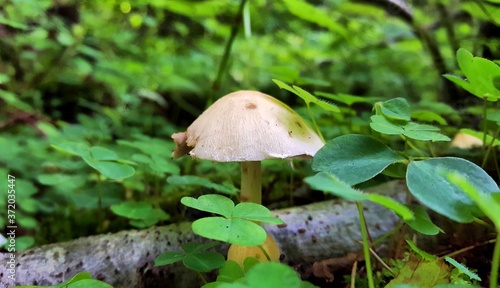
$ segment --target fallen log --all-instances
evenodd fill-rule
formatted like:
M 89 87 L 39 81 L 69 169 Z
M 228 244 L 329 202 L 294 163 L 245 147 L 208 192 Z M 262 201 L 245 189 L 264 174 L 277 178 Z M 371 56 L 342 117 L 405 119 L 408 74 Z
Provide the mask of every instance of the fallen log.
M 9 253 L 0 254 L 0 260 L 3 264 L 0 268 L 0 287 L 11 287 L 15 285 L 52 285 L 62 282 L 80 272 L 85 271 L 91 273 L 94 278 L 107 282 L 117 288 L 142 287 L 200 287 L 202 283 L 197 274 L 184 267 L 180 263 L 159 267 L 153 266 L 156 256 L 167 251 L 178 251 L 183 243 L 190 241 L 208 241 L 192 234 L 190 227 L 191 223 L 186 222 L 160 227 L 154 227 L 142 230 L 123 231 L 118 233 L 86 237 L 63 243 L 57 243 L 34 248 L 18 253 L 15 259 L 15 281 L 8 277 L 12 274 L 8 270 Z M 312 262 L 345 255 L 362 249 L 357 210 L 355 203 L 335 200 L 274 211 L 275 215 L 285 221 L 285 225 L 275 226 L 265 225 L 266 230 L 274 236 L 284 255 L 284 263 Z M 379 238 L 394 228 L 399 219 L 394 213 L 378 205 L 365 203 L 365 216 L 373 239 Z M 372 193 L 386 194 L 403 202 L 405 195 L 405 185 L 399 181 L 393 181 L 368 189 Z M 222 254 L 227 250 L 227 245 L 222 245 L 218 248 Z

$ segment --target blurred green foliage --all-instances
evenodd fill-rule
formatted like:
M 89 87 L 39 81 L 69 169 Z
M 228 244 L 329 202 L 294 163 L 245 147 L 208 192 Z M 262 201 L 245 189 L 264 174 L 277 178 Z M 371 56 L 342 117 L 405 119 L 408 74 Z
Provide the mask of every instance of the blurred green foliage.
M 135 1 L 119 0 L 91 1 L 77 0 L 0 0 L 0 179 L 7 179 L 8 174 L 16 176 L 18 237 L 18 249 L 131 227 L 140 228 L 188 219 L 192 213 L 179 206 L 179 198 L 217 191 L 235 197 L 240 172 L 236 163 L 213 163 L 185 158 L 172 160 L 169 155 L 174 145 L 169 136 L 174 132 L 181 131 L 214 100 L 234 90 L 256 89 L 281 99 L 314 121 L 326 140 L 348 133 L 370 134 L 370 124 L 386 132 L 387 124 L 370 111 L 375 102 L 394 98 L 406 100 L 409 107 L 377 107 L 383 115 L 386 108 L 412 125 L 441 125 L 441 135 L 431 129 L 426 132 L 443 140 L 463 128 L 483 136 L 493 150 L 482 151 L 478 161 L 497 149 L 498 103 L 486 94 L 499 89 L 497 76 L 480 91 L 471 90 L 463 76 L 470 80 L 475 64 L 498 70 L 494 63 L 471 55 L 484 56 L 498 62 L 500 49 L 498 1 L 466 1 L 450 0 L 410 1 L 411 7 L 399 1 L 357 1 L 339 0 L 317 1 L 293 0 L 275 1 L 249 0 L 244 15 L 236 15 L 241 2 L 236 0 L 139 0 Z M 300 188 L 304 177 L 312 174 L 308 163 L 273 161 L 263 162 L 265 203 L 275 208 L 321 199 L 303 195 Z M 272 78 L 288 83 L 307 104 L 274 84 Z M 458 76 L 446 76 L 470 92 L 491 101 L 481 102 L 442 77 L 445 72 Z M 450 153 L 444 145 L 437 145 L 432 154 Z M 225 46 L 234 29 L 240 32 L 231 45 Z M 6 190 L 0 188 L 0 205 L 5 206 Z M 404 144 L 399 139 L 388 137 L 395 148 Z M 6 224 L 6 212 L 0 209 L 0 224 Z M 214 84 L 219 71 L 224 75 L 220 86 Z M 228 65 L 219 67 L 228 50 Z M 456 64 L 455 52 L 461 47 L 473 53 L 461 50 Z M 461 61 L 476 63 L 465 70 Z M 391 126 L 399 135 L 403 126 Z M 481 118 L 487 109 L 487 121 Z

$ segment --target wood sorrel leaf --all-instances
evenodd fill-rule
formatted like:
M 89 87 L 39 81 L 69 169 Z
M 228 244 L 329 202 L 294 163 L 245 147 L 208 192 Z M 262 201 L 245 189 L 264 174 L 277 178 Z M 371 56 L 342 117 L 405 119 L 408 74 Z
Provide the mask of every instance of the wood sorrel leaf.
M 415 161 L 410 163 L 407 170 L 407 184 L 410 191 L 420 202 L 435 211 L 455 221 L 465 223 L 473 221 L 475 217 L 484 215 L 483 213 L 470 197 L 447 178 L 447 175 L 451 173 L 460 173 L 480 191 L 487 194 L 491 194 L 499 190 L 495 182 L 487 173 L 474 163 L 460 158 L 447 157 L 419 161 Z
M 192 229 L 194 233 L 206 238 L 222 241 L 232 244 L 244 246 L 255 246 L 260 245 L 265 241 L 267 234 L 265 230 L 261 226 L 250 221 L 237 218 L 230 219 L 219 217 L 207 217 L 195 221 L 192 225 Z
M 189 197 L 185 197 L 181 198 L 181 203 L 189 207 L 203 211 L 212 213 L 219 214 L 227 218 L 231 217 L 234 207 L 234 202 L 230 199 L 224 196 L 215 194 L 210 194 L 206 195 L 203 195 L 198 198 Z
M 391 164 L 398 162 L 403 162 L 407 160 L 395 152 L 381 142 L 366 135 L 351 134 L 338 137 L 326 143 L 316 154 L 313 160 L 312 169 L 318 172 L 324 171 L 329 172 L 346 184 L 353 185 L 363 182 L 375 176 L 380 173 Z

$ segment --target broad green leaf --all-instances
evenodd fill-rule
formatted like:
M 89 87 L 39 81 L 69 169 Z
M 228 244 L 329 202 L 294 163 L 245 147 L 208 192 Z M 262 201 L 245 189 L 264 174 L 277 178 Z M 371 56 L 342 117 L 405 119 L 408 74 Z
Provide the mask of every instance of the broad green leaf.
M 271 214 L 270 210 L 263 206 L 255 203 L 244 202 L 236 205 L 232 213 L 232 217 L 236 217 L 252 221 L 256 221 L 275 224 L 283 224 L 284 222 L 280 219 L 275 217 Z
M 313 160 L 312 167 L 314 171 L 327 171 L 334 175 L 342 181 L 350 185 L 354 185 L 365 181 L 372 178 L 381 172 L 387 167 L 393 163 L 406 161 L 404 158 L 396 153 L 383 143 L 368 136 L 364 135 L 351 134 L 338 137 L 326 143 L 316 154 Z
M 467 194 L 481 209 L 484 213 L 487 216 L 491 219 L 497 228 L 497 230 L 500 230 L 500 213 L 498 213 L 500 210 L 500 191 L 493 194 L 489 194 L 481 193 L 467 178 L 462 175 L 458 173 L 452 173 L 446 176 L 450 182 L 454 184 Z
M 127 178 L 135 174 L 135 170 L 132 166 L 124 164 L 114 162 L 102 161 L 95 161 L 91 159 L 87 158 L 83 158 L 87 164 L 98 171 L 104 176 L 108 178 L 113 180 L 118 179 L 122 179 Z
M 90 153 L 89 148 L 86 144 L 74 142 L 64 142 L 66 143 L 61 143 L 57 145 L 51 145 L 53 148 L 59 151 L 68 153 L 74 155 L 84 157 L 91 157 Z
M 172 185 L 198 185 L 207 188 L 213 189 L 219 192 L 230 195 L 236 195 L 239 191 L 234 185 L 226 184 L 223 185 L 215 183 L 206 178 L 201 177 L 197 176 L 187 175 L 181 176 L 175 175 L 167 178 L 167 182 Z
M 379 102 L 375 104 L 375 108 L 377 112 L 377 114 L 381 114 L 390 119 L 406 121 L 410 121 L 410 108 L 409 104 L 406 99 L 398 97 L 398 98 L 391 99 L 383 102 Z
M 118 160 L 119 158 L 117 154 L 113 151 L 103 147 L 98 146 L 94 146 L 90 148 L 90 152 L 93 159 L 98 160 Z
M 413 242 L 411 240 L 407 239 L 406 241 L 410 248 L 424 259 L 427 261 L 434 261 L 438 259 L 439 258 L 426 252 L 417 247 L 417 245 Z
M 441 125 L 447 125 L 447 121 L 440 115 L 432 111 L 426 110 L 417 110 L 412 112 L 410 117 L 419 121 L 428 122 L 435 122 Z
M 250 287 L 255 288 L 275 288 L 279 287 L 294 288 L 299 288 L 302 282 L 297 272 L 290 267 L 286 265 L 281 263 L 271 262 L 266 262 L 253 266 L 248 272 L 245 278 Z
M 153 209 L 151 204 L 143 202 L 121 202 L 123 203 L 113 205 L 110 207 L 111 211 L 117 215 L 125 217 L 131 219 L 145 219 L 148 212 Z
M 365 193 L 359 190 L 357 190 L 342 182 L 329 173 L 321 172 L 313 176 L 305 178 L 305 182 L 309 184 L 314 189 L 320 190 L 351 201 L 370 201 L 383 206 L 395 212 L 402 218 L 406 220 L 413 218 L 413 214 L 409 208 L 391 198 L 382 195 Z
M 414 219 L 408 220 L 404 222 L 408 225 L 414 230 L 425 235 L 435 235 L 441 232 L 443 232 L 440 228 L 433 223 L 428 214 L 426 210 L 421 206 L 416 206 L 414 209 Z
M 445 260 L 456 268 L 462 273 L 466 275 L 471 279 L 479 281 L 481 281 L 481 278 L 475 273 L 471 271 L 466 267 L 452 258 L 447 256 L 446 255 Z
M 305 1 L 301 0 L 284 0 L 285 5 L 292 14 L 304 20 L 309 22 L 314 23 L 322 27 L 328 28 L 330 31 L 339 34 L 343 38 L 347 38 L 348 36 L 345 28 L 337 23 L 337 21 L 332 17 L 331 13 L 327 13 L 326 11 L 322 10 L 317 6 L 310 4 Z
M 500 109 L 495 109 L 491 108 L 493 109 L 487 109 L 486 114 L 487 112 L 486 119 L 493 122 L 494 122 L 498 125 L 500 125 Z
M 295 91 L 292 87 L 281 81 L 276 79 L 272 79 L 273 82 L 278 85 L 279 88 L 286 90 L 298 96 L 300 96 L 297 91 Z M 303 100 L 307 103 L 311 103 L 304 99 L 303 97 Z
M 232 219 L 228 219 L 220 217 L 207 217 L 195 221 L 192 225 L 192 229 L 194 233 L 203 237 L 243 246 L 255 246 L 260 245 L 265 241 L 267 234 L 265 230 L 259 225 L 249 221 L 237 218 Z
M 180 252 L 170 251 L 161 254 L 154 259 L 155 266 L 160 266 L 167 265 L 183 260 L 185 256 L 185 254 Z
M 489 101 L 497 101 L 500 97 L 500 90 L 495 86 L 496 80 L 500 75 L 500 66 L 499 66 L 493 62 L 483 58 L 475 57 L 469 52 L 466 49 L 460 48 L 456 54 L 459 65 L 467 80 L 462 79 L 458 77 L 450 75 L 445 75 L 443 76 L 476 96 Z
M 390 121 L 383 116 L 381 115 L 374 115 L 370 117 L 371 121 L 370 126 L 373 130 L 383 134 L 392 135 L 402 135 L 404 131 L 401 125 L 399 125 Z
M 185 266 L 195 271 L 200 272 L 208 272 L 221 267 L 225 263 L 225 258 L 222 254 L 215 252 L 196 252 L 198 253 L 189 254 L 184 257 L 183 262 Z
M 418 161 L 414 161 L 409 164 L 407 172 L 407 184 L 410 191 L 420 202 L 431 209 L 456 221 L 461 223 L 472 222 L 474 218 L 484 215 L 473 201 L 460 189 L 446 178 L 449 173 L 459 173 L 465 176 L 478 189 L 483 193 L 490 194 L 499 190 L 494 180 L 483 170 L 478 166 L 471 162 L 460 158 L 447 157 Z
M 450 138 L 438 132 L 440 129 L 431 125 L 424 124 L 420 124 L 413 122 L 400 123 L 394 122 L 380 115 L 374 115 L 370 118 L 371 120 L 370 127 L 374 130 L 380 133 L 390 135 L 403 135 L 409 138 L 417 140 L 426 141 L 450 141 Z
M 206 195 L 203 195 L 198 198 L 189 197 L 185 197 L 181 198 L 181 203 L 189 207 L 203 211 L 212 213 L 219 214 L 228 218 L 232 215 L 234 207 L 234 202 L 230 199 L 224 196 L 215 194 L 210 194 Z
M 440 129 L 431 125 L 421 124 L 412 122 L 408 122 L 407 124 L 403 126 L 404 131 L 403 134 L 405 136 L 416 140 L 427 141 L 450 141 L 451 139 L 445 135 L 444 135 L 436 131 Z
M 220 268 L 218 277 L 217 278 L 217 282 L 226 282 L 231 283 L 239 279 L 244 277 L 244 272 L 240 265 L 236 262 L 232 260 L 229 260 Z

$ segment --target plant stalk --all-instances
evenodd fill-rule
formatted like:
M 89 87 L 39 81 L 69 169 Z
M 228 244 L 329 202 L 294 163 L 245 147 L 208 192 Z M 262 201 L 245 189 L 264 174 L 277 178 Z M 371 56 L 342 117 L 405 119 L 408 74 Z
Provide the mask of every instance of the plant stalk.
M 358 210 L 360 222 L 360 227 L 362 236 L 363 244 L 363 248 L 367 275 L 368 283 L 369 288 L 375 288 L 371 263 L 370 244 L 368 240 L 368 233 L 365 219 L 363 210 L 363 206 L 361 202 L 356 202 L 356 205 Z
M 259 204 L 262 204 L 261 176 L 261 161 L 249 161 L 247 162 L 241 162 L 241 187 L 240 202 L 251 202 Z
M 223 75 L 227 68 L 231 51 L 232 46 L 238 33 L 240 27 L 243 11 L 247 0 L 241 0 L 240 4 L 231 29 L 231 33 L 227 43 L 226 44 L 223 56 L 218 69 L 216 78 L 212 85 L 212 92 L 215 92 L 219 90 L 222 82 Z M 211 95 L 207 102 L 207 107 L 209 106 L 214 102 L 213 95 Z
M 490 288 L 497 288 L 499 268 L 500 264 L 500 227 L 497 227 L 497 236 L 493 254 L 491 270 L 490 277 Z

